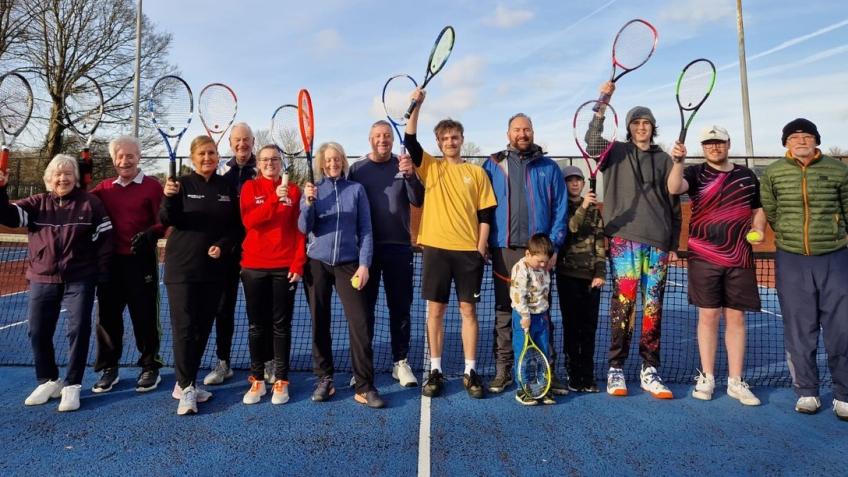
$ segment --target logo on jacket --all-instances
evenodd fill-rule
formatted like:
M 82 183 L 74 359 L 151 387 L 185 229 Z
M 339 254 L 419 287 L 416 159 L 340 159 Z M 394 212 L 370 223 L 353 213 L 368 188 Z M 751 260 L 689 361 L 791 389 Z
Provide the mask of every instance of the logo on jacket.
M 225 194 L 218 194 L 218 201 L 221 202 L 230 202 L 230 196 Z

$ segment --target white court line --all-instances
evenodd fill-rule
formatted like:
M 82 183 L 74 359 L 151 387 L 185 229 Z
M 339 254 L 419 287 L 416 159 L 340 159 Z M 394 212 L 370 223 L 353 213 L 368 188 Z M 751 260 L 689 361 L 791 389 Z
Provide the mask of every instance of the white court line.
M 25 321 L 21 321 L 14 323 L 13 323 L 0 327 L 0 330 L 4 330 L 12 327 L 27 323 L 27 320 L 23 320 Z
M 418 457 L 418 470 L 417 475 L 420 477 L 430 477 L 430 453 L 431 439 L 430 428 L 431 406 L 431 398 L 426 396 L 421 395 L 421 404 L 419 430 Z M 425 382 L 429 373 L 424 373 L 423 377 Z

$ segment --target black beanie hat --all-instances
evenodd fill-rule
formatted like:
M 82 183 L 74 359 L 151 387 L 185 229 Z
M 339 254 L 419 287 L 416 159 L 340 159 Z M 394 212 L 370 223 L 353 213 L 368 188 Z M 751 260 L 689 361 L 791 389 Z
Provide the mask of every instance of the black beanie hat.
M 799 132 L 807 133 L 815 136 L 816 145 L 821 145 L 821 138 L 816 126 L 813 122 L 803 118 L 798 118 L 785 125 L 782 132 L 782 145 L 785 147 L 788 136 L 794 133 Z

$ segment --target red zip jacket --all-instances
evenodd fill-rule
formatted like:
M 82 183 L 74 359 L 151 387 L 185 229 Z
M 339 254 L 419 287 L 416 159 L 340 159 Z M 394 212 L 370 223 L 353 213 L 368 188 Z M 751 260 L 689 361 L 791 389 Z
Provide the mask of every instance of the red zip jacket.
M 240 203 L 242 219 L 247 234 L 243 242 L 241 267 L 252 269 L 268 269 L 289 268 L 290 272 L 303 276 L 303 268 L 306 260 L 305 245 L 305 235 L 298 230 L 297 224 L 301 192 L 296 184 L 289 182 L 288 187 L 288 195 L 291 205 L 280 202 L 275 192 L 276 188 L 281 182 L 279 178 L 274 182 L 262 176 L 258 176 L 245 182 L 241 190 Z

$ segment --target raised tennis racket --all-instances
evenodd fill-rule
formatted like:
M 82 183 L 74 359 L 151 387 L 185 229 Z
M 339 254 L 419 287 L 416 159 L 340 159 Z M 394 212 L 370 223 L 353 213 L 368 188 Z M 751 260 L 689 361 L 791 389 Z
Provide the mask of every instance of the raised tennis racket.
M 424 79 L 421 88 L 424 89 L 435 75 L 440 72 L 446 63 L 452 51 L 455 40 L 455 32 L 452 26 L 446 26 L 441 31 L 438 36 L 430 53 Z M 417 105 L 417 101 L 413 100 L 410 104 L 404 116 L 408 120 Z
M 634 19 L 627 22 L 617 33 L 612 47 L 612 70 L 610 81 L 615 82 L 628 73 L 644 65 L 651 57 L 655 50 L 658 37 L 655 27 L 643 19 Z M 610 98 L 609 94 L 602 94 L 598 101 L 608 103 Z
M 290 171 L 294 158 L 303 153 L 302 141 L 299 136 L 298 107 L 292 104 L 287 104 L 277 108 L 272 116 L 270 132 L 270 136 L 273 142 L 284 158 L 282 169 L 282 184 L 287 186 L 289 179 Z M 280 201 L 290 205 L 289 199 L 280 197 Z
M 596 193 L 596 177 L 615 141 L 618 124 L 617 114 L 612 106 L 605 102 L 590 100 L 579 106 L 574 116 L 573 123 L 574 141 L 588 165 L 590 190 Z
M 11 72 L 0 76 L 0 143 L 2 147 L 0 151 L 0 170 L 5 176 L 8 170 L 10 150 L 17 138 L 28 124 L 33 108 L 33 96 L 31 87 L 28 81 L 18 73 Z M 0 184 L 5 185 L 5 179 Z
M 525 330 L 524 343 L 518 362 L 517 378 L 518 384 L 529 396 L 535 399 L 540 399 L 548 393 L 551 383 L 551 368 L 547 358 L 539 347 L 535 344 L 530 335 L 529 330 Z
M 198 110 L 201 121 L 208 135 L 213 138 L 217 147 L 225 134 L 234 122 L 238 108 L 238 103 L 237 98 L 233 90 L 227 85 L 220 83 L 213 83 L 204 87 L 201 91 L 198 101 Z
M 676 97 L 680 111 L 681 129 L 678 141 L 684 144 L 688 129 L 698 111 L 708 98 L 714 86 L 716 77 L 716 70 L 714 65 L 710 60 L 701 58 L 693 61 L 685 66 L 678 79 L 676 87 Z M 684 119 L 684 112 L 689 112 L 688 119 Z
M 148 102 L 148 110 L 151 115 L 152 121 L 162 137 L 169 156 L 169 179 L 175 180 L 177 174 L 176 161 L 177 150 L 181 139 L 191 123 L 194 107 L 192 91 L 186 82 L 178 76 L 168 75 L 159 79 L 152 88 Z
M 80 155 L 81 165 L 80 169 L 81 177 L 81 185 L 84 190 L 91 183 L 93 166 L 90 151 L 90 146 L 97 128 L 101 122 L 104 110 L 104 101 L 101 88 L 94 79 L 86 75 L 82 75 L 66 88 L 63 100 L 63 110 L 67 126 L 76 133 L 83 145 Z
M 307 161 L 309 182 L 314 184 L 314 174 L 312 164 L 312 155 L 314 136 L 314 117 L 311 97 L 307 89 L 301 89 L 298 94 L 298 102 L 297 107 L 299 128 L 302 142 Z

